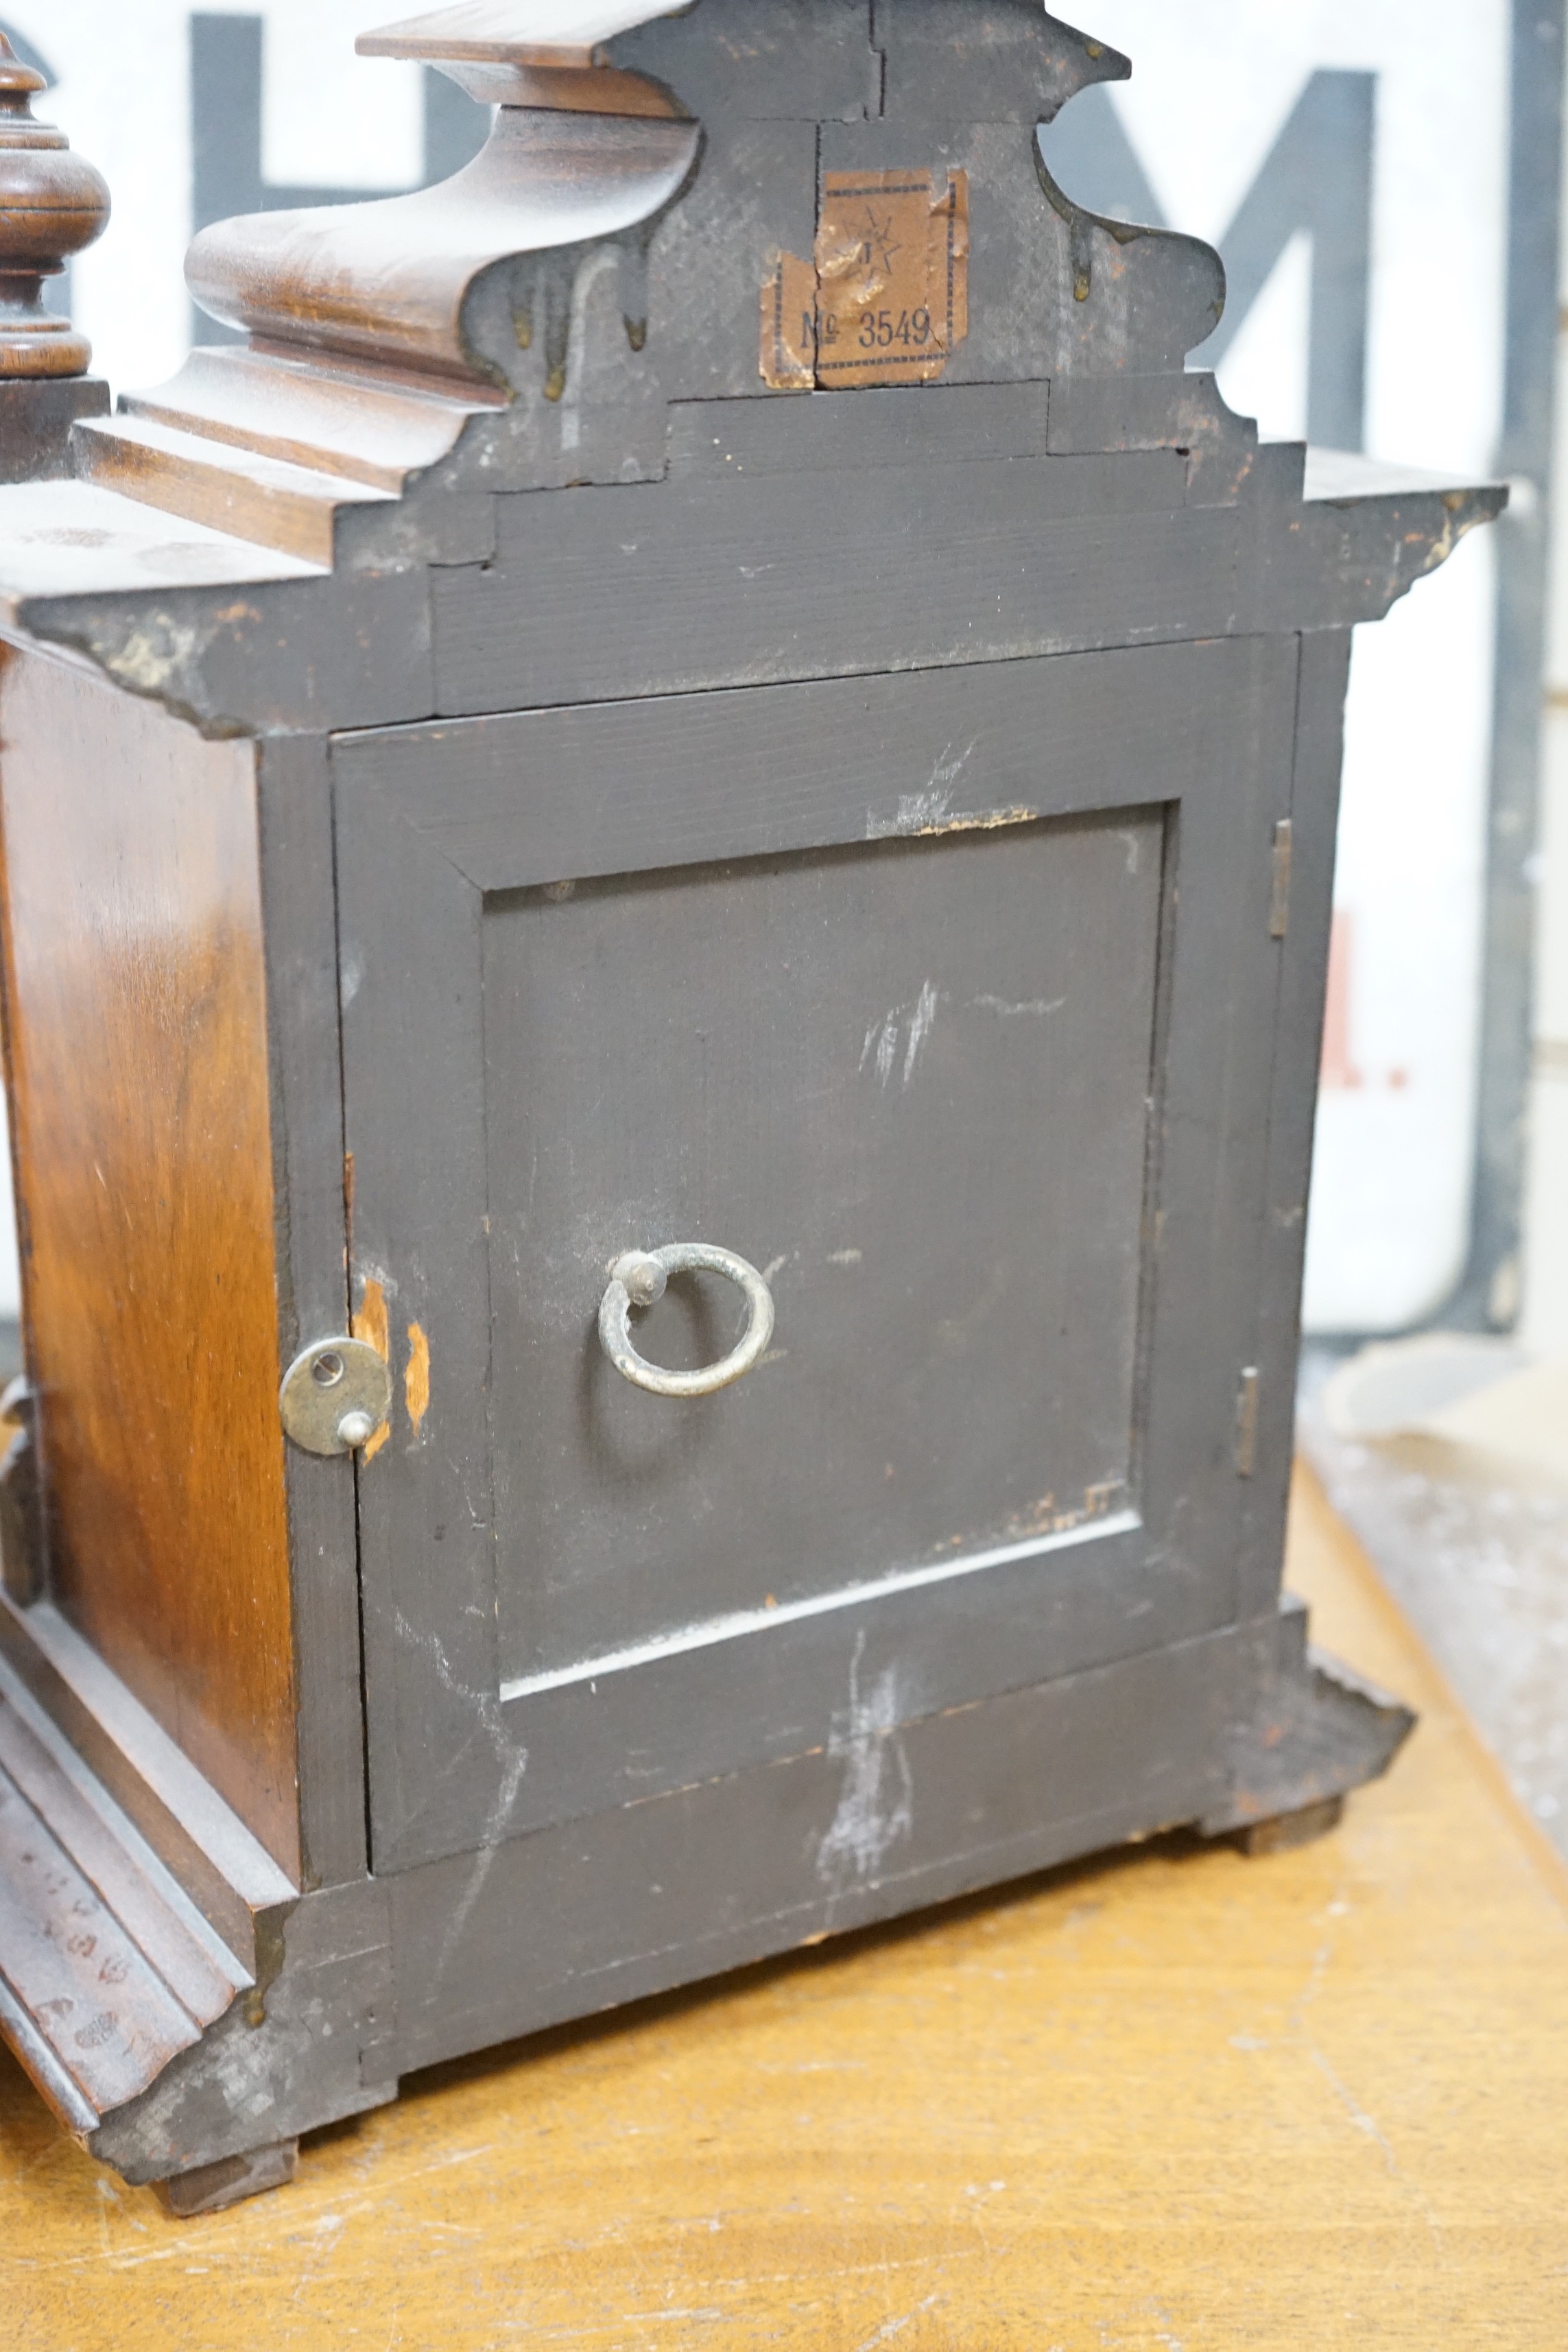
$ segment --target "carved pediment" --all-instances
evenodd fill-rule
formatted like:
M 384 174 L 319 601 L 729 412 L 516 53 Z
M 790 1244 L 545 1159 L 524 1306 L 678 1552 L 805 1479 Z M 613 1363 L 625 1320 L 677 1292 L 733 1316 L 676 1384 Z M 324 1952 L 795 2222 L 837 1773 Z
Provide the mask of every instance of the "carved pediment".
M 495 113 L 484 150 L 445 184 L 378 201 L 251 215 L 205 229 L 186 262 L 195 298 L 247 345 L 196 351 L 175 381 L 73 427 L 76 469 L 92 482 L 311 564 L 371 569 L 470 562 L 494 541 L 493 493 L 664 479 L 686 419 L 707 402 L 751 404 L 889 387 L 1048 386 L 1051 453 L 1172 448 L 1191 467 L 1191 501 L 1235 504 L 1256 475 L 1258 437 L 1184 362 L 1220 317 L 1225 280 L 1217 255 L 1200 240 L 1089 213 L 1044 168 L 1037 131 L 1082 89 L 1131 73 L 1126 57 L 1026 0 L 466 0 L 363 36 L 361 52 L 437 66 Z

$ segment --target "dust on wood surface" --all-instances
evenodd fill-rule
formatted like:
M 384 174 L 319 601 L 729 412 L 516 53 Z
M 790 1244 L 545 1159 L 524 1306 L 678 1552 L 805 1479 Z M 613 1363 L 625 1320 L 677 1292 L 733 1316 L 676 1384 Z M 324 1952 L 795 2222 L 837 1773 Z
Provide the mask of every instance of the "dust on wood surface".
M 68 2143 L 7 2058 L 0 2063 L 0 2264 L 9 2342 L 30 2352 L 111 2341 L 119 2352 L 189 2346 L 581 2347 L 598 2352 L 768 2345 L 797 2352 L 1106 2352 L 1508 2346 L 1514 2352 L 1568 2343 L 1568 1884 L 1309 1479 L 1300 1481 L 1290 1580 L 1314 1602 L 1319 1640 L 1420 1705 L 1424 1722 L 1388 1781 L 1352 1799 L 1343 1828 L 1320 1844 L 1258 1862 L 1173 1841 L 1051 1875 L 409 2083 L 402 2104 L 306 2143 L 298 2185 L 209 2219 L 180 2225 Z

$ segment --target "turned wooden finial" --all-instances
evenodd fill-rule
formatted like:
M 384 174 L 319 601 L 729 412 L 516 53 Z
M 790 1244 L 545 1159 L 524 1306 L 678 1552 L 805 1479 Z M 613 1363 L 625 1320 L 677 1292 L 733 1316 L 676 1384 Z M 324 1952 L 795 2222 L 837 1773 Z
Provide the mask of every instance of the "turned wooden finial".
M 84 375 L 90 358 L 90 344 L 67 320 L 44 310 L 43 280 L 62 271 L 68 257 L 89 245 L 100 235 L 110 215 L 110 192 L 97 170 L 70 152 L 65 133 L 31 118 L 32 95 L 47 87 L 43 75 L 19 62 L 8 40 L 0 32 L 0 378 L 68 377 Z

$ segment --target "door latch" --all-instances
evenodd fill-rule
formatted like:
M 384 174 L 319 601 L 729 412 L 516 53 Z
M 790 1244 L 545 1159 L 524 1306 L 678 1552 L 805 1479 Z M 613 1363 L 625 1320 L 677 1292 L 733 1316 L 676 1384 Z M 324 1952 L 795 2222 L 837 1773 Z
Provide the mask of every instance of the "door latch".
M 321 1456 L 339 1455 L 363 1447 L 388 1418 L 393 1397 L 389 1364 L 372 1345 L 348 1337 L 331 1337 L 316 1341 L 299 1355 L 285 1374 L 279 1394 L 279 1411 L 286 1436 L 304 1450 Z

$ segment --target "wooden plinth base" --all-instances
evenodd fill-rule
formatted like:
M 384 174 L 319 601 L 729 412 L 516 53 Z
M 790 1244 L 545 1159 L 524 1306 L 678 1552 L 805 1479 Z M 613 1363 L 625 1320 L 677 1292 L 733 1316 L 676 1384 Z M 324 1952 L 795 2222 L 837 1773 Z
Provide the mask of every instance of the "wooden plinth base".
M 0 2255 L 11 2334 L 39 2352 L 82 2344 L 241 2346 L 269 2336 L 476 2351 L 512 2337 L 661 2348 L 729 2341 L 805 2352 L 896 2341 L 897 2352 L 1089 2352 L 1185 2344 L 1195 2352 L 1420 2352 L 1506 2343 L 1510 2352 L 1559 2352 L 1568 2335 L 1562 2183 L 1568 2160 L 1568 1881 L 1355 1551 L 1310 1486 L 1299 1495 L 1290 1569 L 1327 1645 L 1416 1703 L 1423 1722 L 1388 1778 L 1353 1798 L 1337 1833 L 1262 1860 L 1170 1842 L 1099 1861 L 405 2083 L 402 2101 L 306 2144 L 295 2188 L 176 2228 L 157 2201 L 85 2158 L 0 2053 Z
M 291 2182 L 295 2177 L 300 2142 L 292 2139 L 192 2170 L 159 2185 L 159 2193 L 172 2216 L 184 2220 L 213 2213 Z

